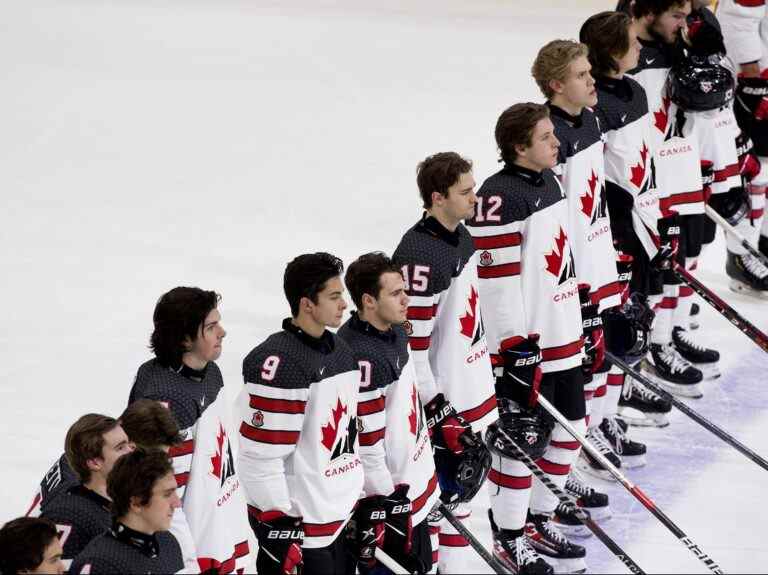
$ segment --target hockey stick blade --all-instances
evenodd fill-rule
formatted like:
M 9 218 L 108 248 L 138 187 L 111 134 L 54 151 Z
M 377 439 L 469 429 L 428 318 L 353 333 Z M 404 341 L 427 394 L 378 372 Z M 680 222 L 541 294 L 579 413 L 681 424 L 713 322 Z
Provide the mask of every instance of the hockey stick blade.
M 707 216 L 723 228 L 726 233 L 730 234 L 753 256 L 762 261 L 764 265 L 768 266 L 768 258 L 748 242 L 742 234 L 710 206 L 705 204 L 705 209 Z
M 657 506 L 639 487 L 634 484 L 612 464 L 595 448 L 589 442 L 583 435 L 579 433 L 563 415 L 543 396 L 539 396 L 538 402 L 573 438 L 577 440 L 588 453 L 595 459 L 629 491 L 653 515 L 690 551 L 714 574 L 720 574 L 724 573 L 718 564 L 711 558 L 697 545 L 667 516 Z
M 698 280 L 679 263 L 672 261 L 672 268 L 681 280 L 700 295 L 703 299 L 760 347 L 764 351 L 768 353 L 768 335 L 767 335 L 743 317 L 718 296 Z
M 493 570 L 496 574 L 507 574 L 508 570 L 481 544 L 463 524 L 447 507 L 444 503 L 439 501 L 436 505 L 439 511 L 449 522 L 456 530 L 460 534 L 464 537 L 478 554 Z
M 658 386 L 623 360 L 609 352 L 606 352 L 606 358 L 630 376 L 658 395 L 669 401 L 679 410 L 721 439 L 768 472 L 768 461 L 713 423 L 665 390 Z
M 594 533 L 599 540 L 628 568 L 631 573 L 641 574 L 645 573 L 639 565 L 633 561 L 625 551 L 595 522 L 587 512 L 577 506 L 575 501 L 555 484 L 550 479 L 528 454 L 524 452 L 502 428 L 498 427 L 499 432 L 504 436 L 511 445 L 516 455 L 529 469 L 561 502 L 574 505 L 576 518 Z

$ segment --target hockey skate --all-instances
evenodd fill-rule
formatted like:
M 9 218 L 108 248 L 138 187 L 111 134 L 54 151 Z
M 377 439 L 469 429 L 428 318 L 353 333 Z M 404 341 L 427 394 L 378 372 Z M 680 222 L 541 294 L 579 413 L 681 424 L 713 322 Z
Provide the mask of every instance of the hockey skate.
M 569 542 L 546 514 L 534 514 L 529 512 L 525 529 L 525 533 L 529 540 L 531 547 L 547 562 L 553 567 L 556 573 L 584 573 L 586 569 L 585 557 L 587 552 L 584 547 Z
M 565 491 L 575 499 L 576 505 L 588 512 L 593 520 L 597 521 L 608 520 L 611 516 L 611 512 L 609 504 L 609 498 L 607 494 L 599 492 L 587 484 L 581 473 L 573 466 L 565 485 Z
M 706 348 L 696 343 L 690 333 L 682 327 L 674 327 L 672 333 L 673 345 L 681 356 L 692 364 L 701 371 L 705 379 L 715 379 L 721 376 L 718 364 L 720 357 L 719 352 L 713 349 Z
M 577 516 L 577 505 L 571 502 L 566 503 L 560 502 L 557 506 L 552 516 L 551 520 L 565 537 L 570 537 L 587 538 L 592 536 L 592 532 L 582 522 Z M 590 515 L 588 511 L 578 508 L 588 515 Z
M 661 397 L 641 384 L 628 377 L 625 381 L 621 396 L 618 405 L 619 418 L 630 425 L 645 427 L 665 427 L 669 425 L 669 421 L 666 415 L 671 411 L 672 405 L 670 401 Z
M 646 357 L 641 363 L 641 371 L 651 379 L 672 394 L 692 398 L 699 398 L 703 397 L 699 384 L 704 379 L 701 371 L 682 358 L 671 344 L 664 345 L 651 343 L 649 347 L 650 358 Z
M 493 554 L 512 574 L 527 575 L 549 575 L 555 572 L 553 567 L 541 558 L 537 552 L 533 549 L 528 538 L 525 534 L 524 530 L 516 531 L 498 528 L 493 518 L 492 512 L 489 508 L 488 513 L 491 526 L 493 541 Z
M 614 452 L 621 458 L 622 466 L 628 468 L 633 468 L 640 467 L 646 464 L 646 448 L 645 444 L 633 441 L 627 437 L 625 428 L 619 423 L 618 418 L 614 417 L 604 418 L 599 427 Z
M 599 427 L 595 427 L 588 430 L 586 437 L 590 444 L 617 469 L 621 467 L 621 461 L 618 455 L 614 453 Z M 615 481 L 615 479 L 606 468 L 603 467 L 586 449 L 582 449 L 576 464 L 579 469 L 584 472 L 595 477 L 608 481 Z
M 762 235 L 761 233 L 758 243 L 758 250 L 764 255 L 768 258 L 768 236 Z
M 757 258 L 750 254 L 738 255 L 728 251 L 726 263 L 726 273 L 731 278 L 729 286 L 732 291 L 755 297 L 762 299 L 768 299 L 768 268 Z
M 696 303 L 691 304 L 691 309 L 689 317 L 689 322 L 688 329 L 692 331 L 697 330 L 700 326 L 698 319 L 700 312 L 700 306 Z

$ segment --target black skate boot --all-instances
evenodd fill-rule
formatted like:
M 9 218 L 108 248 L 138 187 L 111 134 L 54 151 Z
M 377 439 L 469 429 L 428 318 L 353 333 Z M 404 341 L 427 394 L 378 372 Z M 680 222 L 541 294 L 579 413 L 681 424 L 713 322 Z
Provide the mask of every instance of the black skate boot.
M 588 485 L 579 471 L 573 466 L 569 475 L 565 485 L 565 491 L 575 499 L 577 506 L 589 512 L 592 519 L 596 521 L 606 520 L 610 518 L 611 512 L 609 505 L 609 498 L 607 494 L 600 492 Z
M 692 331 L 697 330 L 700 326 L 698 321 L 698 317 L 700 312 L 700 306 L 696 303 L 691 304 L 691 309 L 689 317 L 689 324 L 688 328 Z
M 702 372 L 680 356 L 671 344 L 664 345 L 651 343 L 649 347 L 650 357 L 643 360 L 641 364 L 642 371 L 666 390 L 673 394 L 693 398 L 702 398 L 702 394 L 699 385 L 703 378 Z
M 768 258 L 768 236 L 762 235 L 761 233 L 758 243 L 758 250 L 764 255 Z
M 674 327 L 672 334 L 673 345 L 682 357 L 691 363 L 702 372 L 705 379 L 714 379 L 720 377 L 720 373 L 718 365 L 720 355 L 718 351 L 701 346 L 694 341 L 690 333 L 681 327 Z
M 541 558 L 531 546 L 529 539 L 525 535 L 524 529 L 514 530 L 500 529 L 495 522 L 490 508 L 488 513 L 491 526 L 493 541 L 493 554 L 512 574 L 527 575 L 549 575 L 555 572 L 553 567 Z
M 750 254 L 738 255 L 728 252 L 726 263 L 726 273 L 731 279 L 729 286 L 731 290 L 740 293 L 763 299 L 768 299 L 768 268 L 757 258 Z
M 662 397 L 631 378 L 626 378 L 618 406 L 619 419 L 627 424 L 644 427 L 665 427 L 670 424 L 666 416 L 671 410 L 672 406 L 670 401 Z
M 559 573 L 584 573 L 586 569 L 585 557 L 587 552 L 584 547 L 570 543 L 546 514 L 534 514 L 529 512 L 525 528 L 525 532 L 533 549 Z
M 624 429 L 615 416 L 614 417 L 604 418 L 599 427 L 611 447 L 621 459 L 623 467 L 630 468 L 642 467 L 646 462 L 646 445 L 632 440 L 628 438 Z
M 557 527 L 561 533 L 567 537 L 589 538 L 594 534 L 582 522 L 577 515 L 578 511 L 584 512 L 587 516 L 590 516 L 589 512 L 577 506 L 571 502 L 566 503 L 560 502 L 557 506 L 552 516 L 551 520 Z
M 621 467 L 621 461 L 618 455 L 614 453 L 599 427 L 595 427 L 588 430 L 586 437 L 590 444 L 614 466 L 619 470 Z M 612 474 L 596 460 L 586 449 L 582 449 L 576 464 L 579 469 L 584 472 L 595 477 L 608 481 L 616 481 Z

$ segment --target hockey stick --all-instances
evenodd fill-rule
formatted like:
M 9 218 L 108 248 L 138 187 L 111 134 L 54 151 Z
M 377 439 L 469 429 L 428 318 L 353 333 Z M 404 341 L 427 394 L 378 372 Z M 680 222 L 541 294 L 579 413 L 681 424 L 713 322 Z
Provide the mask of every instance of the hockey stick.
M 768 258 L 748 242 L 741 233 L 710 206 L 705 204 L 705 209 L 707 216 L 723 228 L 725 232 L 731 235 L 740 242 L 742 246 L 753 256 L 761 260 L 764 265 L 768 266 Z
M 540 395 L 537 402 L 573 437 L 581 444 L 583 448 L 607 470 L 647 509 L 669 530 L 677 537 L 679 541 L 697 557 L 712 573 L 719 574 L 724 573 L 717 563 L 711 558 L 680 529 L 670 518 L 665 515 L 647 495 L 609 462 L 584 436 L 580 434 L 562 414 L 544 397 Z
M 504 430 L 499 425 L 498 430 L 511 445 L 517 458 L 526 465 L 535 476 L 563 503 L 571 505 L 575 508 L 575 515 L 579 521 L 592 531 L 603 544 L 628 568 L 631 573 L 641 574 L 645 573 L 639 565 L 632 560 L 610 536 L 598 525 L 592 520 L 589 514 L 577 506 L 573 500 L 553 482 L 548 477 L 528 454 L 524 452 Z
M 449 522 L 456 530 L 460 534 L 468 541 L 470 545 L 493 570 L 496 574 L 507 574 L 509 571 L 490 553 L 484 547 L 452 512 L 447 507 L 447 506 L 439 500 L 436 506 L 438 510 Z
M 395 560 L 380 548 L 376 546 L 375 551 L 375 558 L 388 569 L 397 575 L 411 575 L 411 571 L 402 566 Z
M 623 370 L 628 375 L 638 381 L 650 390 L 668 400 L 678 409 L 695 421 L 741 453 L 761 467 L 768 471 L 768 462 L 758 454 L 746 446 L 722 429 L 702 416 L 683 402 L 675 398 L 674 396 L 655 384 L 648 378 L 632 367 L 623 360 L 606 351 L 606 358 Z
M 743 317 L 718 296 L 698 280 L 681 265 L 677 261 L 672 261 L 672 268 L 681 280 L 694 290 L 706 301 L 755 343 L 764 351 L 768 352 L 768 335 L 767 335 Z

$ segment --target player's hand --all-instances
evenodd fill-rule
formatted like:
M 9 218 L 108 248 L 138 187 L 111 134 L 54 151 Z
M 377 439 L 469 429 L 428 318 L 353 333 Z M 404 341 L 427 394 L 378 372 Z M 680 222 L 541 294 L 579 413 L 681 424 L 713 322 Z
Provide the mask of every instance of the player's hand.
M 289 516 L 280 511 L 274 510 L 261 513 L 258 522 L 249 517 L 255 530 L 260 550 L 257 559 L 257 569 L 259 573 L 287 575 L 300 575 L 303 571 L 303 559 L 302 546 L 304 538 L 304 532 L 302 518 Z
M 657 254 L 650 263 L 655 267 L 663 270 L 672 268 L 672 263 L 677 253 L 680 231 L 679 217 L 675 214 L 669 217 L 663 218 L 658 221 L 659 235 L 660 243 Z
M 496 378 L 496 388 L 497 398 L 509 399 L 524 407 L 533 408 L 537 403 L 539 390 L 542 374 L 540 366 L 542 359 L 541 349 L 538 345 L 538 335 L 531 335 L 517 344 L 501 351 L 503 366 L 500 377 Z
M 428 430 L 435 450 L 446 450 L 454 454 L 461 454 L 469 443 L 473 443 L 473 435 L 471 427 L 461 415 L 457 413 L 451 404 L 444 398 L 443 394 L 438 394 L 424 406 Z
M 579 287 L 579 294 L 581 306 L 582 323 L 585 357 L 582 363 L 582 369 L 586 375 L 591 376 L 595 374 L 603 365 L 605 357 L 605 340 L 603 330 L 602 319 L 598 313 L 598 304 L 592 304 L 590 297 L 590 286 L 582 283 Z
M 376 564 L 375 551 L 377 547 L 383 548 L 385 536 L 385 525 L 386 513 L 384 496 L 378 495 L 364 498 L 359 501 L 348 526 L 347 536 L 353 552 L 359 563 L 371 568 Z

